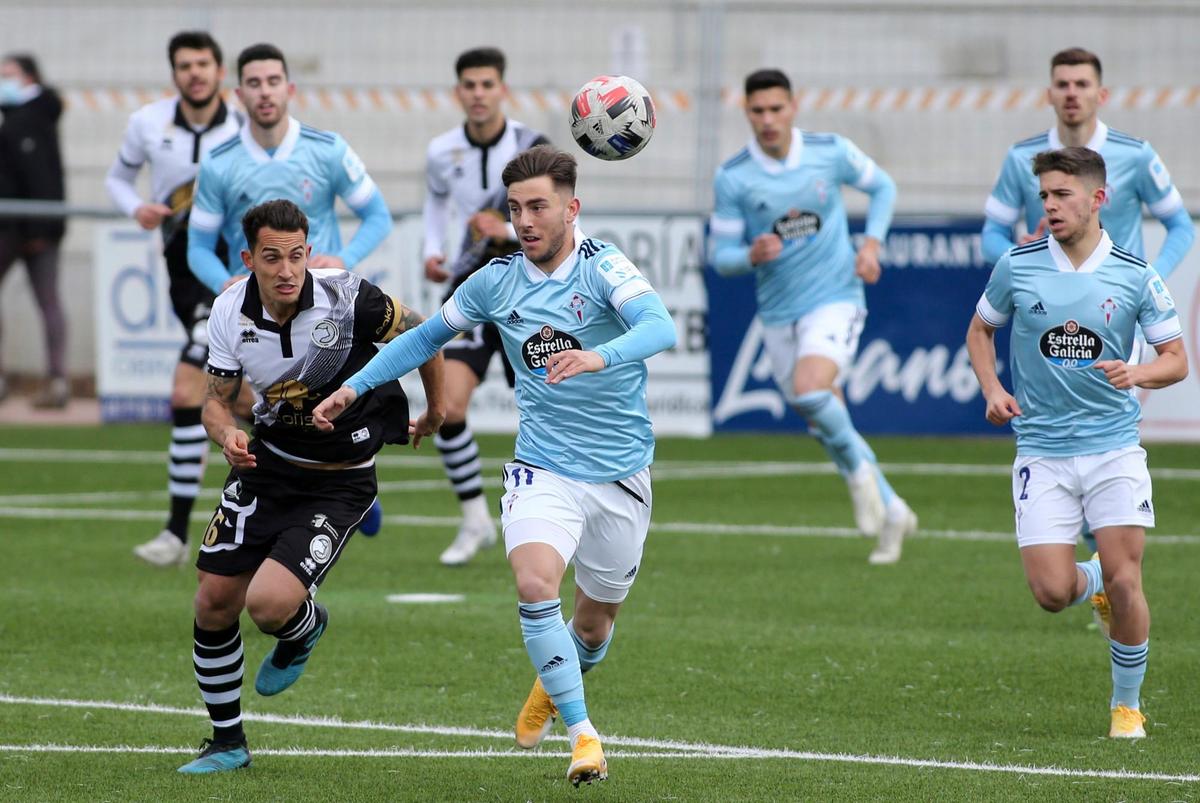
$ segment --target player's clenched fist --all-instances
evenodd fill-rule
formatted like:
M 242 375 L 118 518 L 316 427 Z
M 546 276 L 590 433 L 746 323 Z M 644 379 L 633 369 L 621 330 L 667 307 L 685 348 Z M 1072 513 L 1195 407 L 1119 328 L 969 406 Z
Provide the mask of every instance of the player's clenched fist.
M 1013 418 L 1023 414 L 1015 398 L 1004 390 L 999 390 L 987 398 L 986 418 L 991 423 L 998 426 L 1002 426 Z
M 333 421 L 358 398 L 358 393 L 348 385 L 344 385 L 318 404 L 312 413 L 315 426 L 322 431 L 332 431 L 334 427 Z

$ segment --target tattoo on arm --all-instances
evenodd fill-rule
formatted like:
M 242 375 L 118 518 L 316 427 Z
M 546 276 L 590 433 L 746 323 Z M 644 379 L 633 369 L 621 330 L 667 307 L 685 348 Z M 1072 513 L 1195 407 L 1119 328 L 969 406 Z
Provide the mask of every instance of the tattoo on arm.
M 425 317 L 402 304 L 399 305 L 398 324 L 398 333 L 402 333 L 411 329 L 415 328 L 425 321 Z
M 222 377 L 209 373 L 207 377 L 206 397 L 222 402 L 227 406 L 232 406 L 236 401 L 239 395 L 243 377 Z

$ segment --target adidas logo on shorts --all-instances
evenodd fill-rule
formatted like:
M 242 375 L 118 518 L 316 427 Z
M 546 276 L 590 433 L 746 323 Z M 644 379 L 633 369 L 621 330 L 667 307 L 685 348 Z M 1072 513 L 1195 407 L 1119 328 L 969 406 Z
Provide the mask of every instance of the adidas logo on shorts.
M 1137 509 L 1138 513 L 1148 514 L 1152 514 L 1152 507 L 1148 499 L 1144 499 Z

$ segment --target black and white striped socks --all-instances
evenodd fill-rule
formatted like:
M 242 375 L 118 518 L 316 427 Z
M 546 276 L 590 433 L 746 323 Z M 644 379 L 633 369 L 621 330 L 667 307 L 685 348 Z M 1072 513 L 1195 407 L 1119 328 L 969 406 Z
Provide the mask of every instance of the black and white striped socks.
M 446 474 L 460 500 L 464 502 L 483 495 L 482 468 L 478 446 L 466 421 L 443 425 L 433 440 L 441 453 Z
M 173 426 L 169 451 L 168 488 L 170 496 L 170 515 L 166 527 L 183 542 L 187 543 L 188 521 L 200 489 L 208 446 L 206 432 L 201 422 L 201 408 L 172 409 Z
M 217 742 L 236 742 L 244 739 L 240 699 L 244 663 L 242 642 L 238 621 L 228 628 L 218 631 L 207 631 L 194 624 L 194 638 L 193 661 L 196 678 L 213 726 L 214 735 L 213 740 Z

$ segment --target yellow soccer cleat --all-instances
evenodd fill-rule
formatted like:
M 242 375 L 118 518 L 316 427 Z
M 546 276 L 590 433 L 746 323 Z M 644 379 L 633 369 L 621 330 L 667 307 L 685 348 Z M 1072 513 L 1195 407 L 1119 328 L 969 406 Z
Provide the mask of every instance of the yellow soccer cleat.
M 1119 705 L 1111 710 L 1111 723 L 1109 737 L 1117 739 L 1140 739 L 1146 736 L 1144 725 L 1146 718 L 1140 711 L 1121 705 Z
M 1110 638 L 1111 614 L 1111 607 L 1109 601 L 1105 592 L 1101 592 L 1094 595 L 1089 600 L 1093 610 L 1093 616 L 1095 623 L 1106 638 Z
M 549 732 L 558 713 L 549 695 L 545 690 L 539 677 L 535 682 L 517 718 L 515 732 L 517 744 L 522 748 L 531 749 L 537 746 Z
M 599 738 L 584 734 L 578 735 L 572 753 L 572 760 L 567 773 L 567 778 L 576 788 L 582 783 L 590 784 L 594 781 L 602 781 L 607 779 L 607 764 Z

